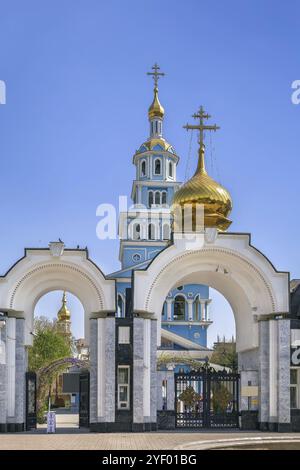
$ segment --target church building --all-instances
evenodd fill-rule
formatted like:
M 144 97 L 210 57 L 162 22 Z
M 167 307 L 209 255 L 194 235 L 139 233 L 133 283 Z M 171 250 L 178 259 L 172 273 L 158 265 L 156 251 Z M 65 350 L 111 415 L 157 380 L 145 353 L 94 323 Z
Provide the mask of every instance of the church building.
M 179 158 L 174 148 L 164 137 L 163 124 L 165 111 L 159 100 L 158 91 L 158 79 L 164 75 L 156 63 L 149 74 L 154 80 L 153 100 L 148 110 L 149 130 L 149 138 L 140 145 L 132 157 L 136 176 L 132 186 L 131 196 L 133 203 L 128 212 L 120 213 L 119 228 L 120 246 L 119 257 L 121 264 L 121 270 L 110 274 L 109 278 L 116 280 L 117 290 L 117 314 L 120 318 L 125 317 L 126 305 L 129 306 L 132 281 L 132 271 L 136 269 L 145 269 L 158 253 L 165 249 L 170 243 L 172 230 L 172 217 L 170 208 L 175 194 L 181 185 L 176 176 Z M 203 359 L 211 352 L 207 347 L 207 329 L 212 323 L 209 313 L 209 287 L 205 285 L 191 284 L 177 286 L 168 293 L 161 312 L 162 328 L 161 350 L 176 350 L 179 356 L 179 351 L 193 351 L 193 358 Z

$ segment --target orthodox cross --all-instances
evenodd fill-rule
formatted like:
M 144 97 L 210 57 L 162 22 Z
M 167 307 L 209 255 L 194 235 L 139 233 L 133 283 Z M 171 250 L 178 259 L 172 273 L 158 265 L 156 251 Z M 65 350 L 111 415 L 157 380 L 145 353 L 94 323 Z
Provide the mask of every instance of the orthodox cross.
M 161 72 L 159 72 L 160 68 L 156 62 L 153 67 L 152 65 L 152 70 L 154 70 L 154 72 L 147 72 L 147 76 L 148 75 L 152 76 L 154 80 L 155 88 L 157 88 L 158 82 L 158 81 L 160 77 L 165 75 L 165 73 Z
M 213 125 L 208 125 L 204 124 L 204 120 L 208 120 L 211 116 L 205 112 L 203 106 L 200 106 L 199 111 L 194 114 L 191 116 L 195 119 L 199 119 L 199 124 L 195 125 L 186 124 L 186 125 L 182 127 L 185 128 L 188 132 L 188 130 L 192 130 L 194 129 L 199 130 L 199 140 L 200 148 L 204 148 L 204 131 L 215 131 L 221 128 L 215 124 Z

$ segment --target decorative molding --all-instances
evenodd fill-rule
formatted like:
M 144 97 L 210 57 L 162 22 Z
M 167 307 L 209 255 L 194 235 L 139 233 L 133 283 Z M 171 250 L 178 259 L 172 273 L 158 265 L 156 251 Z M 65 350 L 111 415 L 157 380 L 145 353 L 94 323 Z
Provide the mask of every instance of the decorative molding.
M 98 287 L 95 283 L 86 273 L 82 271 L 77 267 L 62 263 L 47 263 L 49 264 L 44 264 L 36 267 L 30 271 L 25 274 L 18 282 L 15 287 L 11 296 L 10 303 L 10 308 L 13 308 L 14 299 L 18 290 L 25 281 L 33 275 L 44 270 L 55 268 L 55 269 L 66 270 L 70 270 L 79 274 L 86 279 L 89 283 L 96 291 L 100 306 L 99 310 L 103 310 L 103 299 L 104 297 L 102 289 Z
M 149 310 L 149 305 L 153 290 L 154 290 L 162 274 L 171 266 L 184 259 L 188 257 L 194 256 L 198 254 L 213 253 L 218 253 L 227 255 L 233 257 L 237 259 L 248 266 L 252 270 L 256 273 L 263 283 L 269 295 L 269 297 L 272 307 L 272 311 L 275 312 L 276 310 L 276 305 L 274 296 L 271 287 L 257 267 L 241 256 L 235 251 L 223 248 L 217 248 L 204 248 L 200 250 L 197 250 L 186 252 L 176 257 L 172 261 L 168 261 L 163 267 L 157 275 L 151 285 L 146 298 L 145 306 L 145 310 Z
M 49 245 L 49 249 L 52 257 L 60 257 L 62 256 L 64 251 L 65 245 L 62 241 L 57 241 L 59 242 L 50 242 Z

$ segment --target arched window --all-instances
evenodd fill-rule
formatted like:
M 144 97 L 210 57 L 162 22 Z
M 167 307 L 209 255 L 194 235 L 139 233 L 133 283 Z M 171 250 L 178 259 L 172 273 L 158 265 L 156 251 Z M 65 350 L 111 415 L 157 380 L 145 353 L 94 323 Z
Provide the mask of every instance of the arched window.
M 148 204 L 150 208 L 152 206 L 154 202 L 153 197 L 153 192 L 151 191 L 149 191 L 148 196 Z
M 160 191 L 156 191 L 155 194 L 155 203 L 156 205 L 160 205 L 161 203 L 161 195 Z
M 134 224 L 133 229 L 133 237 L 131 237 L 135 240 L 139 240 L 140 238 L 140 224 Z
M 167 202 L 167 195 L 166 191 L 163 191 L 162 194 L 162 204 L 166 204 Z
M 152 223 L 151 222 L 148 226 L 148 239 L 150 240 L 154 240 L 155 238 L 155 225 Z
M 163 319 L 165 316 L 166 306 L 166 302 L 164 302 L 162 309 L 162 313 L 161 314 Z
M 146 174 L 146 163 L 144 159 L 141 164 L 141 176 L 145 176 Z
M 185 299 L 183 296 L 179 295 L 175 298 L 174 307 L 174 320 L 180 321 L 184 321 L 185 319 Z
M 119 294 L 118 293 L 117 304 L 117 316 L 120 318 L 124 316 L 124 303 L 121 295 Z
M 169 162 L 169 177 L 172 177 L 173 179 L 173 166 L 172 162 Z
M 163 239 L 165 240 L 169 240 L 170 238 L 170 228 L 169 224 L 165 223 L 163 226 Z
M 155 161 L 154 170 L 154 174 L 156 175 L 160 175 L 161 173 L 161 161 L 160 159 L 156 159 Z

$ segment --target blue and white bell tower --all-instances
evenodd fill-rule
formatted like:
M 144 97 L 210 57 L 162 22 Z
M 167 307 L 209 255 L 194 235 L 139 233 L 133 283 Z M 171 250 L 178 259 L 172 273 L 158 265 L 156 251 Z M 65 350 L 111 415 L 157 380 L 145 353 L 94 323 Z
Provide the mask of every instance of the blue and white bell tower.
M 133 182 L 131 196 L 133 204 L 127 211 L 120 214 L 119 226 L 120 248 L 119 257 L 121 264 L 121 270 L 110 275 L 111 279 L 115 277 L 117 284 L 118 317 L 126 316 L 126 293 L 131 286 L 132 269 L 144 269 L 156 255 L 168 245 L 171 237 L 171 217 L 170 208 L 174 194 L 182 184 L 176 180 L 176 172 L 179 158 L 173 147 L 164 137 L 163 131 L 164 109 L 159 100 L 158 93 L 158 79 L 164 75 L 156 63 L 149 74 L 154 78 L 154 97 L 148 111 L 148 116 L 150 127 L 149 137 L 136 151 L 133 156 L 133 163 L 136 169 L 136 176 Z M 201 285 L 177 286 L 169 293 L 162 311 L 162 348 L 176 350 L 206 349 L 207 343 L 207 328 L 212 323 L 209 318 L 209 287 Z

